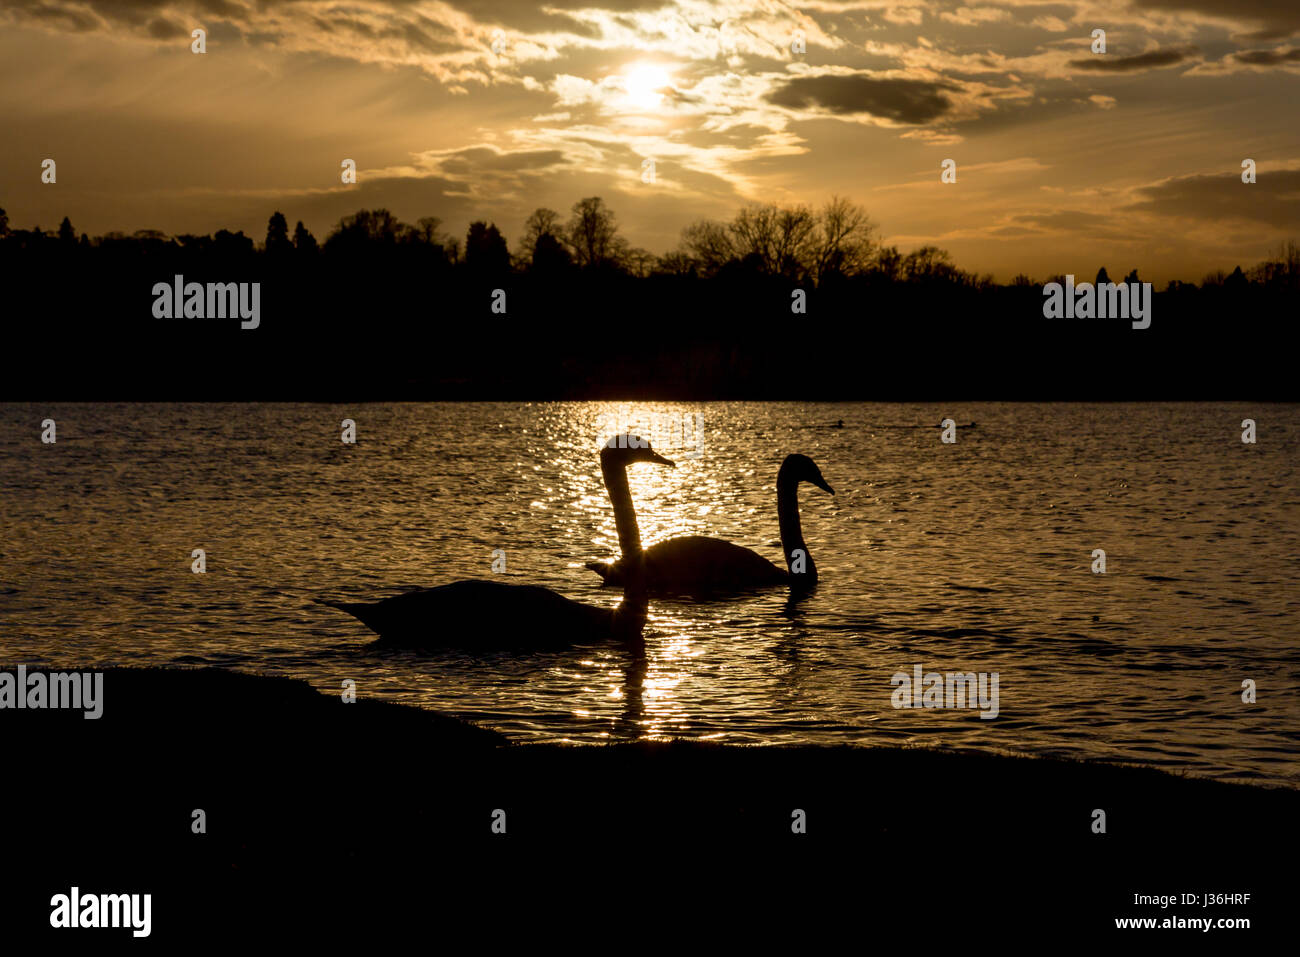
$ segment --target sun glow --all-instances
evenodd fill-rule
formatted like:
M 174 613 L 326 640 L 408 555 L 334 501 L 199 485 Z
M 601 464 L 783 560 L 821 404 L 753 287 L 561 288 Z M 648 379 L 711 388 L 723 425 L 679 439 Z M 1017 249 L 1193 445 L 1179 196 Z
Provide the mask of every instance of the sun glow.
M 671 77 L 667 70 L 657 64 L 647 63 L 639 63 L 631 66 L 624 75 L 623 84 L 626 91 L 625 103 L 629 108 L 641 110 L 651 110 L 660 106 L 665 98 L 665 90 L 671 88 Z

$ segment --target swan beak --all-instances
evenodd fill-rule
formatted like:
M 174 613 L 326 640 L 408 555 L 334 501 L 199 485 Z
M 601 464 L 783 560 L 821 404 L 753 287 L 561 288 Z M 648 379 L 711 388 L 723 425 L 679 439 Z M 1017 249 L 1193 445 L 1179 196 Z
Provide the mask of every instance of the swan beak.
M 833 495 L 835 494 L 834 489 L 823 479 L 820 478 L 812 480 L 816 486 Z
M 651 451 L 650 455 L 651 455 L 650 461 L 656 464 L 664 465 L 675 469 L 675 463 L 659 454 Z

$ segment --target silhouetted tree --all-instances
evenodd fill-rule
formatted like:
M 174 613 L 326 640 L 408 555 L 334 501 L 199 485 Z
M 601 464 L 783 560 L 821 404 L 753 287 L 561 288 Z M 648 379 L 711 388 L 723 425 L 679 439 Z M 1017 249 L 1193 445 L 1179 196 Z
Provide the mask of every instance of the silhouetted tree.
M 615 263 L 618 246 L 616 242 L 617 226 L 614 215 L 599 197 L 588 197 L 574 204 L 566 232 L 576 262 L 583 267 L 608 265 Z
M 560 221 L 559 213 L 549 208 L 541 207 L 534 210 L 525 221 L 523 233 L 521 237 L 518 258 L 525 263 L 533 264 L 537 255 L 538 245 L 546 236 L 560 244 L 564 242 L 564 229 Z
M 811 210 L 805 206 L 783 208 L 770 204 L 751 204 L 736 215 L 729 227 L 735 253 L 743 259 L 750 256 L 757 256 L 764 272 L 796 278 L 809 271 L 815 246 L 816 220 Z
M 69 217 L 65 216 L 60 225 L 58 232 L 58 237 L 61 242 L 69 246 L 75 243 L 76 239 L 76 233 L 70 221 Z
M 877 279 L 890 283 L 898 281 L 901 277 L 903 257 L 897 247 L 890 246 L 878 248 L 869 271 Z
M 652 274 L 676 276 L 693 276 L 698 274 L 698 263 L 692 256 L 683 252 L 671 252 L 659 258 L 656 264 Z
M 901 265 L 901 274 L 903 279 L 909 282 L 943 282 L 959 280 L 964 276 L 952 263 L 949 252 L 934 246 L 924 246 L 907 254 L 903 259 Z
M 416 242 L 433 246 L 442 246 L 445 238 L 441 232 L 442 219 L 429 216 L 420 218 L 412 228 L 410 234 L 411 238 Z
M 288 233 L 288 227 L 286 219 L 280 211 L 275 211 L 268 222 L 265 246 L 267 253 L 278 254 L 288 251 L 292 246 Z
M 648 276 L 654 268 L 657 258 L 647 250 L 639 247 L 632 247 L 621 252 L 619 257 L 631 274 L 638 277 Z
M 242 231 L 233 232 L 223 229 L 213 235 L 212 247 L 214 252 L 223 257 L 237 257 L 250 254 L 254 251 L 254 242 L 252 238 L 244 235 Z
M 693 260 L 693 268 L 706 277 L 714 275 L 727 263 L 738 258 L 728 225 L 714 220 L 705 219 L 692 223 L 682 230 L 681 239 L 682 254 Z
M 306 227 L 302 221 L 298 221 L 296 225 L 292 242 L 295 249 L 301 254 L 309 254 L 314 253 L 318 250 L 318 245 L 316 240 Z
M 537 274 L 546 275 L 562 274 L 572 266 L 572 258 L 559 237 L 549 233 L 543 233 L 538 238 L 534 247 L 531 260 L 530 271 Z
M 1096 276 L 1094 284 L 1099 286 L 1104 283 L 1109 283 L 1110 281 L 1107 271 L 1103 265 L 1099 270 Z
M 7 213 L 3 208 L 0 208 L 0 238 L 9 235 L 9 225 Z
M 213 242 L 211 237 L 206 235 L 182 234 L 174 237 L 177 244 L 188 253 L 193 252 L 202 254 L 211 250 Z
M 472 273 L 496 276 L 508 272 L 510 265 L 510 258 L 506 241 L 494 224 L 488 224 L 482 221 L 474 221 L 470 226 L 467 235 L 465 249 L 465 263 Z
M 1252 268 L 1251 272 L 1256 281 L 1271 286 L 1282 286 L 1295 289 L 1300 283 L 1300 246 L 1293 240 L 1287 240 L 1271 253 L 1268 258 Z
M 1135 267 L 1125 278 L 1125 283 L 1132 284 L 1139 283 L 1138 272 Z
M 373 210 L 361 210 L 350 216 L 343 217 L 325 242 L 326 251 L 331 252 L 337 249 L 358 249 L 368 247 L 394 245 L 405 228 L 389 210 L 381 208 Z
M 865 209 L 842 197 L 832 197 L 816 215 L 816 228 L 811 238 L 810 259 L 806 268 L 819 283 L 830 274 L 851 276 L 861 274 L 869 265 L 875 248 L 874 234 L 876 230 Z

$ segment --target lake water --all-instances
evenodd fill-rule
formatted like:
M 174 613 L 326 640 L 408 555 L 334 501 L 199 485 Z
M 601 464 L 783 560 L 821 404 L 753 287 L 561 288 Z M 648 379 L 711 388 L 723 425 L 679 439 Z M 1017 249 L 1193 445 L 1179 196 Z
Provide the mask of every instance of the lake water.
M 1135 762 L 1225 779 L 1300 787 L 1297 557 L 1300 553 L 1300 406 L 1234 404 L 866 404 L 670 403 L 145 405 L 51 403 L 0 405 L 0 662 L 57 666 L 206 665 L 302 677 L 332 693 L 353 678 L 358 693 L 438 709 L 499 730 L 517 741 L 601 742 L 678 736 L 743 744 L 928 745 Z M 644 542 L 693 533 L 727 538 L 781 562 L 773 481 L 784 454 L 809 454 L 838 494 L 802 486 L 804 532 L 822 579 L 814 595 L 792 606 L 779 589 L 721 602 L 653 601 L 641 656 L 621 646 L 488 654 L 377 652 L 359 621 L 310 601 L 316 597 L 372 598 L 469 577 L 492 578 L 493 551 L 505 550 L 504 580 L 544 584 L 576 599 L 612 607 L 621 598 L 581 565 L 614 556 L 617 542 L 595 450 L 614 420 L 642 424 L 677 469 L 638 465 L 629 473 Z M 894 709 L 892 675 L 928 671 L 998 672 L 1000 715 L 981 721 L 978 710 Z M 684 442 L 650 426 L 698 412 L 701 431 Z M 934 424 L 948 416 L 965 427 L 946 445 Z M 1241 419 L 1258 420 L 1258 443 L 1241 442 Z M 357 422 L 357 444 L 340 442 L 341 419 Z M 40 443 L 41 421 L 57 420 L 57 443 Z M 207 574 L 190 571 L 194 548 L 207 551 Z M 1241 702 L 1244 679 L 1257 682 L 1258 703 Z M 1096 548 L 1106 550 L 1107 574 L 1091 572 Z

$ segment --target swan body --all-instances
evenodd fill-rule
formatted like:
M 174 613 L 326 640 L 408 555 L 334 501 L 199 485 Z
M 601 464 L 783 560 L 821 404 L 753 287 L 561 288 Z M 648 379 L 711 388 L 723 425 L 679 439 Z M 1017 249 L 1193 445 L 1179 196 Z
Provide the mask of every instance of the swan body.
M 659 593 L 695 593 L 734 590 L 775 585 L 786 585 L 793 588 L 810 588 L 817 582 L 817 571 L 803 539 L 797 504 L 797 484 L 806 481 L 834 494 L 813 461 L 806 456 L 793 453 L 785 459 L 778 473 L 778 514 L 788 569 L 782 569 L 756 552 L 720 539 L 702 536 L 683 536 L 658 543 L 643 551 L 643 567 L 637 573 L 644 576 L 646 590 Z M 584 566 L 600 575 L 606 584 L 623 585 L 628 577 L 625 561 L 611 563 L 590 562 Z
M 558 646 L 639 637 L 647 614 L 643 591 L 642 550 L 626 473 L 627 466 L 643 461 L 672 467 L 674 463 L 652 451 L 649 443 L 635 436 L 617 436 L 607 441 L 600 454 L 602 473 L 612 501 L 625 567 L 625 598 L 618 608 L 611 610 L 582 604 L 543 587 L 486 580 L 462 580 L 373 602 L 316 601 L 351 614 L 380 636 L 378 644 L 401 647 L 435 647 L 444 646 L 494 648 Z
M 661 592 L 703 591 L 723 590 L 788 583 L 790 576 L 788 572 L 750 549 L 716 538 L 701 536 L 683 536 L 660 542 L 644 552 L 645 571 L 649 589 Z M 606 584 L 623 585 L 625 577 L 622 560 L 614 563 L 588 563 L 586 567 L 600 574 Z
M 318 603 L 348 612 L 380 636 L 379 644 L 403 647 L 414 647 L 452 643 L 460 647 L 480 645 L 496 648 L 524 645 L 535 647 L 552 638 L 556 644 L 580 644 L 607 639 L 620 631 L 620 610 L 603 609 L 574 601 L 544 587 L 487 580 L 462 580 L 373 602 L 353 602 L 322 600 Z

